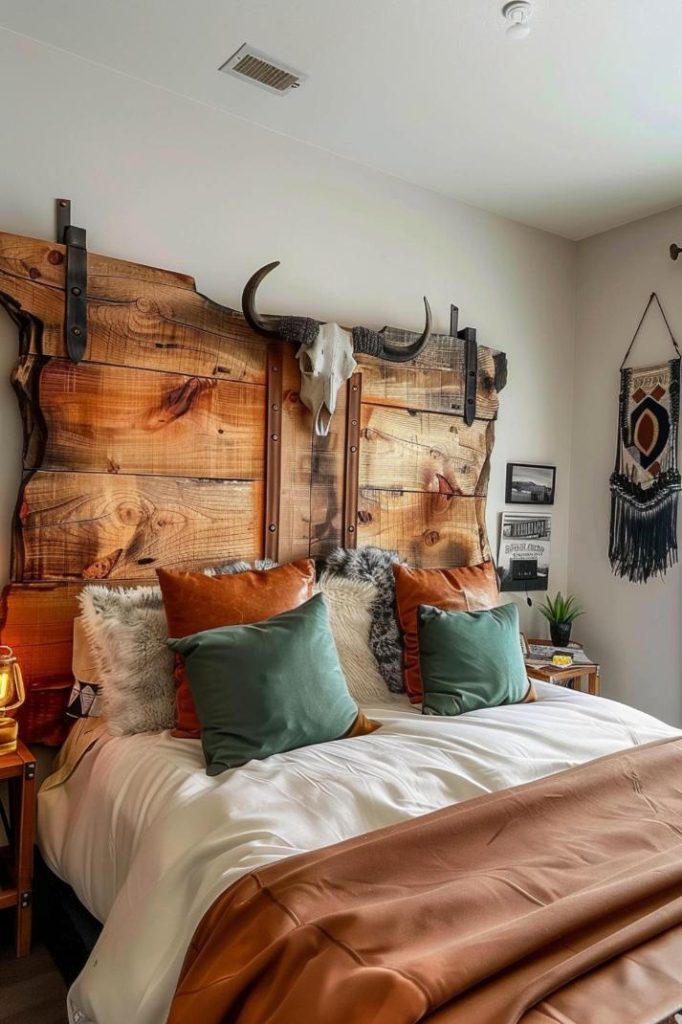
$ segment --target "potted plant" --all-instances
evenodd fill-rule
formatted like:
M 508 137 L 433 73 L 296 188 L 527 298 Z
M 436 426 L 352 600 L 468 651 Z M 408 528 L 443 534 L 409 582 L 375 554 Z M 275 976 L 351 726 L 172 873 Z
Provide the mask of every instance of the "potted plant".
M 568 595 L 565 599 L 560 591 L 553 600 L 548 596 L 539 610 L 549 622 L 551 639 L 554 645 L 560 647 L 568 646 L 570 639 L 572 624 L 578 616 L 582 615 L 584 611 L 577 605 L 573 595 Z

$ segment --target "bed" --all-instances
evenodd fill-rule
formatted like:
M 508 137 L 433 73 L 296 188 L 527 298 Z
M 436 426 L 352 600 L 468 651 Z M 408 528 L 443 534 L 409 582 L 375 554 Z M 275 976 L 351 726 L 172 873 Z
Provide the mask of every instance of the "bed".
M 87 909 L 105 925 L 92 957 L 68 994 L 72 1022 L 159 1024 L 166 1019 L 187 947 L 199 920 L 223 890 L 252 869 L 494 791 L 532 781 L 622 749 L 674 736 L 676 731 L 641 712 L 614 702 L 539 682 L 537 703 L 475 711 L 456 719 L 425 718 L 403 698 L 388 698 L 385 705 L 364 709 L 383 725 L 376 734 L 302 749 L 248 764 L 211 780 L 205 774 L 199 742 L 173 739 L 165 734 L 102 739 L 88 752 L 68 782 L 40 794 L 38 844 L 48 867 L 71 886 Z
M 390 586 L 367 634 L 383 683 L 382 697 L 359 708 L 381 728 L 322 744 L 313 742 L 214 774 L 197 739 L 180 739 L 166 731 L 98 737 L 72 772 L 46 782 L 39 796 L 38 836 L 46 865 L 104 927 L 69 995 L 70 1024 L 300 1024 L 304 1019 L 325 1024 L 490 1024 L 607 1023 L 660 1024 L 682 986 L 682 870 L 671 802 L 682 753 L 677 732 L 633 708 L 539 683 L 534 704 L 501 700 L 482 710 L 425 714 L 400 693 L 403 670 L 386 671 L 386 630 L 399 634 Z M 24 424 L 23 477 L 13 529 L 11 582 L 2 596 L 2 640 L 14 648 L 24 669 L 28 692 L 19 727 L 26 742 L 59 745 L 67 735 L 74 622 L 86 589 L 146 588 L 171 571 L 199 573 L 238 559 L 291 563 L 366 550 L 392 552 L 413 570 L 487 577 L 495 600 L 471 602 L 477 587 L 459 585 L 458 611 L 501 615 L 486 526 L 486 498 L 500 393 L 507 379 L 504 352 L 478 344 L 474 328 L 457 329 L 457 307 L 444 334 L 420 334 L 397 328 L 352 333 L 373 342 L 341 389 L 328 434 L 311 433 L 290 322 L 318 334 L 316 320 L 243 315 L 204 297 L 189 276 L 84 252 L 84 232 L 73 229 L 55 243 L 0 233 L 0 301 L 18 327 L 20 355 L 13 377 Z M 510 973 L 496 964 L 516 929 L 516 963 L 543 974 L 555 904 L 594 914 L 590 873 L 598 870 L 600 898 L 614 890 L 602 916 L 633 941 L 587 962 L 592 940 L 546 968 L 551 985 L 535 982 L 533 999 L 500 1014 L 498 996 L 471 1012 L 457 982 L 434 971 L 395 970 L 372 949 L 367 962 L 329 935 L 355 920 L 369 945 L 383 920 L 391 955 L 417 956 L 416 941 L 453 974 Z M 557 892 L 526 936 L 514 900 L 536 884 L 518 885 L 518 867 Z M 602 1016 L 572 1015 L 543 995 L 572 986 L 564 965 L 575 963 L 571 977 L 589 976 L 572 1007 L 589 997 Z M 417 669 L 417 604 L 438 613 L 453 605 L 416 599 L 403 627 L 405 680 Z M 496 940 L 482 952 L 466 930 L 499 904 Z M 320 897 L 315 918 L 297 917 L 277 895 L 291 882 L 290 891 Z M 196 632 L 237 625 L 225 618 L 173 633 L 172 647 Z M 114 690 L 104 677 L 76 676 L 101 687 L 111 726 Z M 74 294 L 85 317 L 77 340 L 64 326 L 72 321 Z M 541 824 L 554 813 L 553 841 L 544 851 Z M 365 906 L 329 908 L 343 890 Z M 530 696 L 521 660 L 516 701 Z M 632 918 L 627 896 L 631 878 L 640 912 Z M 518 618 L 508 644 L 519 662 Z M 603 989 L 598 963 L 616 964 Z M 136 660 L 129 657 L 120 682 L 127 687 Z M 498 849 L 507 851 L 491 874 L 486 865 Z M 482 887 L 476 907 L 466 905 L 467 891 Z M 603 830 L 588 818 L 592 807 L 606 819 Z M 175 698 L 171 668 L 163 691 Z M 322 965 L 317 984 L 299 986 Z M 635 1008 L 646 976 L 644 1012 Z M 518 851 L 506 847 L 520 829 Z M 660 932 L 665 949 L 650 950 Z M 425 850 L 430 870 L 419 876 Z M 611 858 L 620 864 L 611 885 Z

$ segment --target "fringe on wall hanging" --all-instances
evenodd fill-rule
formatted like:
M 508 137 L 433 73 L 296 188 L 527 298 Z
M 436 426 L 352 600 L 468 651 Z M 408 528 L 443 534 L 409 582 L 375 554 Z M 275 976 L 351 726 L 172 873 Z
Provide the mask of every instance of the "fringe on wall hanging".
M 652 293 L 620 368 L 619 424 L 615 467 L 610 481 L 611 507 L 609 557 L 614 574 L 642 584 L 652 576 L 663 576 L 671 565 L 677 562 L 677 515 L 680 478 L 677 463 L 677 448 L 680 394 L 680 351 L 657 294 Z M 658 304 L 677 356 L 664 364 L 640 369 L 624 367 L 642 325 L 654 301 Z

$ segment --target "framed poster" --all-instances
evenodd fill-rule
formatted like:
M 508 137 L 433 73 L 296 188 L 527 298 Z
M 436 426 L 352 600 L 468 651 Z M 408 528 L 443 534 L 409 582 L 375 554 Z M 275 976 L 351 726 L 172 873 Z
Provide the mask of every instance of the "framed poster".
M 507 463 L 506 490 L 506 504 L 516 504 L 553 505 L 555 493 L 556 467 L 547 465 Z
M 550 564 L 551 514 L 542 514 L 503 512 L 502 517 L 497 565 L 501 591 L 527 592 L 532 590 L 539 591 L 547 591 Z

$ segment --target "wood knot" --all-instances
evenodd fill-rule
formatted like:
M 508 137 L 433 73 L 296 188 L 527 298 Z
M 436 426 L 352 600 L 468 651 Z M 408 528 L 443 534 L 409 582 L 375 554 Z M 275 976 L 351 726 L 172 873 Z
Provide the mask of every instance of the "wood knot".
M 299 401 L 299 393 L 294 390 L 290 389 L 285 392 L 284 397 L 284 401 L 292 405 L 296 405 Z
M 30 267 L 29 270 L 29 276 L 33 281 L 41 277 L 40 270 L 36 267 Z
M 113 459 L 109 457 L 107 460 L 107 472 L 111 474 L 118 474 L 120 471 L 120 464 Z
M 457 495 L 461 495 L 462 493 L 461 489 L 455 485 L 454 485 L 444 476 L 440 474 L 436 474 L 436 478 L 438 485 L 438 493 L 450 496 Z
M 438 543 L 440 539 L 440 535 L 438 531 L 434 530 L 426 530 L 423 534 L 424 543 L 428 546 L 433 546 Z
M 373 520 L 373 516 L 371 512 L 367 510 L 358 510 L 357 517 L 359 523 L 364 524 L 370 524 Z
M 64 261 L 64 254 L 57 250 L 50 250 L 47 255 L 47 259 L 50 264 L 56 266 L 62 264 Z
M 361 432 L 361 436 L 365 438 L 368 441 L 375 441 L 379 437 L 378 432 L 374 429 L 370 427 L 365 427 Z
M 160 408 L 154 411 L 147 420 L 147 429 L 154 430 L 161 428 L 187 414 L 202 394 L 214 388 L 217 383 L 214 379 L 193 377 L 187 380 L 179 386 L 167 392 L 163 397 Z
M 124 549 L 119 548 L 94 562 L 82 571 L 82 579 L 103 579 L 108 577 L 118 562 Z

